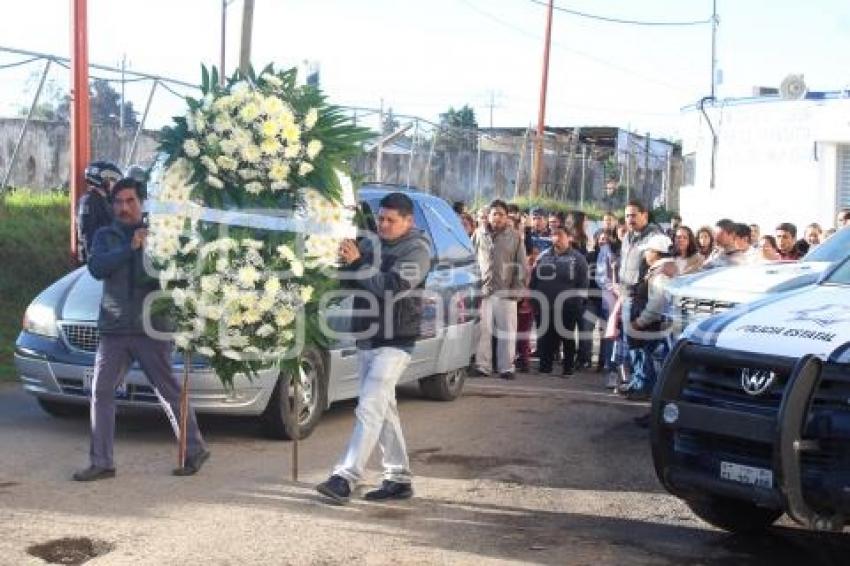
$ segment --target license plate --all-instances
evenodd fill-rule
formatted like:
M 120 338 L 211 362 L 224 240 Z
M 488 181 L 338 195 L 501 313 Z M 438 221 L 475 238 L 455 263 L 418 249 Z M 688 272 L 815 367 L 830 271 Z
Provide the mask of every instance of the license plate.
M 724 479 L 758 487 L 773 488 L 773 472 L 768 469 L 753 467 L 727 462 L 721 462 L 720 477 Z
M 94 377 L 94 369 L 85 369 L 83 376 L 83 389 L 86 395 L 90 397 L 92 389 L 92 384 Z M 116 398 L 127 398 L 127 387 L 126 382 L 123 378 L 116 387 L 115 394 Z

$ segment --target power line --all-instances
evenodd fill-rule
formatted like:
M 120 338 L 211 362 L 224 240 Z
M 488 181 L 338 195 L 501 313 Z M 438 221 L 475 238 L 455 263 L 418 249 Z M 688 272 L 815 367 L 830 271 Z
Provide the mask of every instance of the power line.
M 554 10 L 589 19 L 611 23 L 632 25 L 645 26 L 690 26 L 712 24 L 712 19 L 710 18 L 703 20 L 675 21 L 656 21 L 634 20 L 603 16 L 588 13 L 555 5 Z M 538 0 L 530 0 L 532 3 L 548 7 L 548 3 Z
M 600 64 L 620 71 L 631 75 L 642 80 L 660 85 L 672 90 L 676 90 L 683 93 L 691 94 L 690 91 L 680 85 L 676 85 L 657 78 L 635 72 L 631 68 L 610 62 L 580 50 L 568 47 L 561 43 L 553 40 L 552 44 L 563 50 L 596 62 Z M 525 36 L 537 41 L 541 41 L 540 37 L 498 17 L 478 7 L 467 0 L 459 0 L 473 10 L 488 18 Z

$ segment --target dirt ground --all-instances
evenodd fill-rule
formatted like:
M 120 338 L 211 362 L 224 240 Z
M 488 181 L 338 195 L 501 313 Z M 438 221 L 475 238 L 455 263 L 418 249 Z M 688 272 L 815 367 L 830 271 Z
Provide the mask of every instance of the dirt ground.
M 400 409 L 415 473 L 415 498 L 403 503 L 375 504 L 356 498 L 346 507 L 328 506 L 314 491 L 341 452 L 351 431 L 353 402 L 333 406 L 312 436 L 301 444 L 301 474 L 298 482 L 290 481 L 291 444 L 264 439 L 254 419 L 202 418 L 200 423 L 214 454 L 199 475 L 187 479 L 170 476 L 177 450 L 168 423 L 158 412 L 120 416 L 116 450 L 118 477 L 86 485 L 69 481 L 72 471 L 87 464 L 88 420 L 50 418 L 14 384 L 0 384 L 0 565 L 45 564 L 41 557 L 72 564 L 96 554 L 87 564 L 545 564 L 845 564 L 850 551 L 846 535 L 809 534 L 786 523 L 761 537 L 740 538 L 712 529 L 693 516 L 684 504 L 664 492 L 654 477 L 646 431 L 635 426 L 632 419 L 646 411 L 646 405 L 625 402 L 602 390 L 598 373 L 568 379 L 523 374 L 515 383 L 486 378 L 468 381 L 464 397 L 450 404 L 422 400 L 414 389 L 400 391 Z M 376 457 L 368 486 L 378 482 Z

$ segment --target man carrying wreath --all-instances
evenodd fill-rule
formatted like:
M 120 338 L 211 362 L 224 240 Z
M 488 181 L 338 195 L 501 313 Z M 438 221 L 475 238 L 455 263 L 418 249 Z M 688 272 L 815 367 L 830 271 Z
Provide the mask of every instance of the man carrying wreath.
M 145 272 L 143 255 L 149 233 L 143 221 L 142 202 L 144 195 L 143 185 L 135 179 L 123 178 L 114 186 L 112 196 L 114 223 L 95 232 L 88 268 L 94 278 L 104 282 L 98 325 L 101 337 L 97 349 L 91 395 L 91 428 L 90 467 L 73 474 L 75 481 L 92 481 L 115 477 L 113 447 L 115 424 L 115 392 L 134 360 L 138 362 L 148 379 L 155 388 L 172 423 L 176 423 L 175 415 L 179 414 L 181 386 L 172 372 L 172 342 L 147 335 L 144 323 L 146 296 L 159 289 L 159 282 Z M 196 424 L 194 411 L 190 409 L 187 420 L 188 450 L 185 465 L 173 471 L 179 476 L 194 475 L 210 455 Z M 154 331 L 164 332 L 170 331 L 168 318 L 152 314 L 149 320 Z
M 414 226 L 413 201 L 403 193 L 390 193 L 381 200 L 377 216 L 378 248 L 373 250 L 368 239 L 359 244 L 352 240 L 345 240 L 339 249 L 347 284 L 355 290 L 353 330 L 365 336 L 357 340 L 359 369 L 359 396 L 354 430 L 346 450 L 329 479 L 316 487 L 319 493 L 340 504 L 348 502 L 353 487 L 362 480 L 366 464 L 376 444 L 380 445 L 383 455 L 384 480 L 380 488 L 366 494 L 366 500 L 406 499 L 413 495 L 410 466 L 396 402 L 395 387 L 408 364 L 416 340 L 419 335 L 422 310 L 421 295 L 431 263 L 431 245 L 426 235 Z

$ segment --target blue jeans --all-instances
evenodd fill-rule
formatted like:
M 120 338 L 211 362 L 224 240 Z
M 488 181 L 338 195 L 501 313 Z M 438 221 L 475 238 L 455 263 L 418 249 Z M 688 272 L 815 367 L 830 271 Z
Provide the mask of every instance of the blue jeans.
M 658 369 L 662 366 L 665 359 L 670 350 L 665 340 L 655 340 L 646 343 L 640 347 L 630 348 L 628 353 L 632 368 L 631 380 L 628 385 L 629 390 L 639 391 L 651 393 L 655 386 L 658 375 Z

